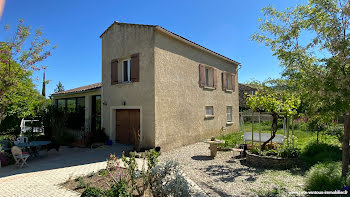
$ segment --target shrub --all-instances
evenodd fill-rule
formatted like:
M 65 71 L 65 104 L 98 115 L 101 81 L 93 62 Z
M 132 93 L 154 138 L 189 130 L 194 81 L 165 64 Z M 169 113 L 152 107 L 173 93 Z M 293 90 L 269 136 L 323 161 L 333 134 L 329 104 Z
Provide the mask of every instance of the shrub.
M 65 131 L 62 132 L 56 136 L 57 143 L 60 145 L 70 145 L 76 140 L 74 136 L 69 132 Z
M 292 146 L 283 146 L 285 147 L 281 147 L 283 148 L 279 150 L 278 155 L 283 158 L 298 158 L 300 154 L 300 149 L 296 148 Z
M 78 181 L 78 185 L 76 189 L 81 189 L 90 187 L 89 186 L 89 184 L 85 182 L 84 178 L 83 177 L 79 177 L 75 179 L 77 180 L 75 181 Z
M 221 144 L 218 146 L 225 148 L 233 148 L 237 146 L 237 145 L 242 143 L 243 139 L 243 132 L 232 132 L 234 133 L 230 133 L 219 137 L 217 138 L 225 141 L 225 144 Z
M 190 196 L 190 192 L 189 185 L 187 181 L 182 174 L 179 164 L 176 162 L 171 160 L 164 163 L 159 164 L 153 168 L 151 169 L 151 173 L 156 181 L 154 184 L 154 187 L 152 191 L 155 197 L 156 196 L 166 196 L 183 197 Z
M 110 190 L 106 192 L 107 196 L 116 197 L 127 197 L 131 196 L 128 192 L 128 187 L 127 182 L 123 179 L 121 180 L 112 186 Z
M 260 153 L 260 149 L 256 147 L 251 148 L 249 151 L 251 154 L 259 155 Z
M 10 165 L 15 163 L 15 161 L 12 155 L 12 154 L 5 152 L 0 152 L 0 161 L 2 166 L 5 166 Z
M 322 143 L 310 142 L 312 143 L 307 144 L 301 153 L 301 159 L 311 166 L 319 162 L 340 161 L 341 161 L 342 157 L 342 153 L 340 147 L 333 145 Z
M 87 188 L 82 194 L 81 197 L 103 197 L 105 196 L 104 192 L 100 189 L 95 187 L 91 187 Z
M 109 174 L 109 172 L 105 169 L 103 169 L 98 172 L 100 176 L 105 176 Z
M 307 131 L 308 129 L 308 124 L 307 123 L 302 121 L 303 122 L 299 122 L 295 123 L 294 128 L 296 130 Z M 292 129 L 292 125 L 290 125 L 290 129 Z
M 268 156 L 278 156 L 278 151 L 273 149 L 268 150 L 263 151 L 263 153 L 261 154 Z
M 284 188 L 280 188 L 274 187 L 274 188 L 270 190 L 266 190 L 262 188 L 257 190 L 258 189 L 252 189 L 253 192 L 257 194 L 258 197 L 273 197 L 286 196 L 287 192 L 288 191 Z
M 329 126 L 326 131 L 327 134 L 331 136 L 336 136 L 339 142 L 342 142 L 343 140 L 344 128 L 340 126 L 336 125 L 331 125 L 333 126 Z
M 100 129 L 91 133 L 91 135 L 89 136 L 88 143 L 86 144 L 90 145 L 94 143 L 106 143 L 108 139 L 109 139 L 104 130 L 104 128 Z
M 317 164 L 310 169 L 307 173 L 306 175 L 305 188 L 306 191 L 331 191 L 340 190 L 344 184 L 345 182 L 341 176 L 341 166 L 340 162 L 327 162 L 329 163 L 325 163 Z

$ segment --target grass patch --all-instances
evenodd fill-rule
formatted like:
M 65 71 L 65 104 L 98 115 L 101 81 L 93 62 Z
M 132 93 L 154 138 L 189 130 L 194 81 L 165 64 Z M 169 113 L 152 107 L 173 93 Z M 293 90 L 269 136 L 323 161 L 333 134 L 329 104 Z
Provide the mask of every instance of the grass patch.
M 217 137 L 217 139 L 224 140 L 225 142 L 225 144 L 219 144 L 219 147 L 224 148 L 234 148 L 239 144 L 243 143 L 243 132 L 241 131 L 237 132 L 235 132 L 224 135 Z

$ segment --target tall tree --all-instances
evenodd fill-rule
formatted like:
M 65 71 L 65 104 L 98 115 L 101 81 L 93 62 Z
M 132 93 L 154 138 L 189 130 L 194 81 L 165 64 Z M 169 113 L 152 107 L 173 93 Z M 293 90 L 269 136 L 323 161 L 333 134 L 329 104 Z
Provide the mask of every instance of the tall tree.
M 51 55 L 51 50 L 56 47 L 50 47 L 50 43 L 48 39 L 43 39 L 41 30 L 36 30 L 34 36 L 30 38 L 31 32 L 31 27 L 23 24 L 23 20 L 20 19 L 18 24 L 14 32 L 14 35 L 5 41 L 0 43 L 0 124 L 2 119 L 3 121 L 5 110 L 7 105 L 11 104 L 12 100 L 10 99 L 10 95 L 14 95 L 21 86 L 21 80 L 27 77 L 27 72 L 34 72 L 42 69 L 36 64 L 42 61 Z M 5 30 L 9 31 L 10 27 L 6 25 Z M 29 49 L 25 49 L 27 45 Z M 31 43 L 26 43 L 29 41 Z
M 57 84 L 55 89 L 54 92 L 61 92 L 65 90 L 64 87 L 60 81 L 59 82 L 58 84 Z
M 260 19 L 261 23 L 259 32 L 255 33 L 252 38 L 257 41 L 261 42 L 270 47 L 274 54 L 279 60 L 284 69 L 282 76 L 293 84 L 293 89 L 300 94 L 303 102 L 307 105 L 306 108 L 309 113 L 317 113 L 324 116 L 333 117 L 341 115 L 345 117 L 344 132 L 344 140 L 342 144 L 343 157 L 342 164 L 342 176 L 346 176 L 348 172 L 349 159 L 350 111 L 350 44 L 350 36 L 349 32 L 350 18 L 350 9 L 348 0 L 309 0 L 307 4 L 294 7 L 283 11 L 279 11 L 272 7 L 263 8 L 264 15 L 264 19 Z

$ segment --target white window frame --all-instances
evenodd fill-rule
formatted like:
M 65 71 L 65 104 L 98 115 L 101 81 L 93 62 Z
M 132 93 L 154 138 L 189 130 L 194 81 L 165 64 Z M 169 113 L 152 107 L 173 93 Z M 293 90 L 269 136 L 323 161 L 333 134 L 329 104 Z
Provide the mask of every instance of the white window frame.
M 233 123 L 233 119 L 232 106 L 226 106 L 226 123 L 228 124 L 232 124 Z M 230 115 L 230 119 L 229 117 Z
M 214 86 L 214 80 L 213 82 L 214 75 L 213 77 L 214 73 L 214 69 L 211 67 L 205 67 L 205 87 L 208 87 L 213 88 Z
M 206 118 L 210 118 L 214 117 L 214 107 L 212 106 L 205 106 L 205 116 Z M 211 108 L 211 112 L 213 113 L 209 114 L 206 112 L 208 112 L 207 109 L 210 108 Z
M 122 62 L 122 82 L 125 83 L 129 83 L 131 80 L 130 72 L 131 64 L 131 60 L 130 58 L 128 59 L 124 59 Z M 124 78 L 124 62 L 127 62 L 127 67 L 128 71 L 127 75 L 128 79 L 126 81 Z

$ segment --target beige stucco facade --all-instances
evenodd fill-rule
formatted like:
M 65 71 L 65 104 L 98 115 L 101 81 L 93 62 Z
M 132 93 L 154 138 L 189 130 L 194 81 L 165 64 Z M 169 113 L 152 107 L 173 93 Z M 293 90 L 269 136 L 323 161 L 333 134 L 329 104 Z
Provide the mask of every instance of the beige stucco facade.
M 155 118 L 154 69 L 154 29 L 150 28 L 147 26 L 123 25 L 112 25 L 104 34 L 102 37 L 102 107 L 102 125 L 110 139 L 114 140 L 116 135 L 116 109 L 140 109 L 140 118 L 141 126 L 140 131 L 141 141 L 141 145 L 145 147 L 155 147 Z M 131 55 L 139 52 L 140 76 L 140 82 L 136 82 L 132 83 L 111 85 L 111 61 L 114 59 L 122 60 L 131 56 Z M 118 73 L 120 78 L 121 73 L 121 65 L 118 68 Z M 118 61 L 120 65 L 122 61 Z
M 239 120 L 238 113 L 239 111 L 237 77 L 237 66 L 213 55 L 206 53 L 195 47 L 183 43 L 183 42 L 173 38 L 167 34 L 158 31 L 155 38 L 155 118 L 156 146 L 162 146 L 171 148 L 193 143 L 212 136 L 218 136 L 222 127 L 226 127 L 226 132 L 233 132 L 239 130 Z M 218 69 L 216 73 L 218 81 L 216 89 L 207 89 L 199 87 L 199 64 L 207 65 Z M 222 91 L 221 75 L 222 71 L 235 73 L 236 87 L 234 92 Z M 233 113 L 233 124 L 226 124 L 226 106 L 232 106 Z M 213 106 L 214 114 L 214 118 L 205 118 L 205 106 Z
M 226 127 L 227 132 L 239 131 L 238 75 L 237 70 L 238 64 L 187 42 L 178 37 L 169 34 L 155 26 L 124 24 L 114 23 L 101 35 L 102 45 L 102 126 L 113 141 L 116 134 L 116 109 L 140 109 L 140 118 L 141 146 L 146 147 L 160 146 L 163 150 L 169 149 L 196 142 L 208 137 L 219 135 L 222 127 Z M 131 83 L 111 85 L 111 61 L 115 59 L 122 60 L 135 53 L 139 53 L 140 81 Z M 217 89 L 208 89 L 199 87 L 199 64 L 204 64 L 217 69 Z M 235 92 L 223 91 L 221 87 L 221 71 L 235 73 Z M 231 124 L 226 124 L 226 106 L 232 106 L 233 120 Z M 214 106 L 214 118 L 205 118 L 205 106 Z M 122 74 L 120 65 L 117 74 Z

